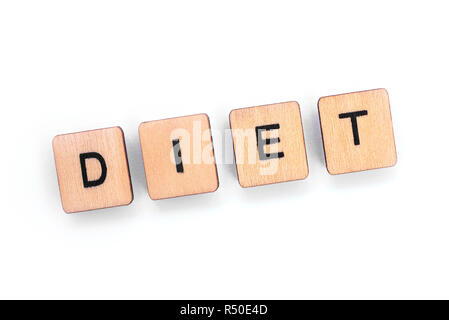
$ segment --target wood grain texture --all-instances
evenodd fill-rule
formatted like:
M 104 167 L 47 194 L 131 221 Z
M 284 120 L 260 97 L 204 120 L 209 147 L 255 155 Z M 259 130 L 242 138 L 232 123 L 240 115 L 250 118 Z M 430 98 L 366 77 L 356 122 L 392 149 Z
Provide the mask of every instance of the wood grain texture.
M 53 139 L 53 149 L 63 209 L 68 213 L 98 209 L 130 204 L 133 199 L 133 195 L 129 172 L 126 150 L 123 132 L 120 127 L 109 128 L 59 135 Z M 85 188 L 83 183 L 80 159 L 80 153 L 98 152 L 104 158 L 107 168 L 107 173 L 104 183 L 98 186 Z M 86 164 L 86 169 L 89 180 L 98 179 L 101 174 L 101 165 L 96 159 L 87 159 Z
M 149 195 L 151 199 L 155 200 L 204 193 L 215 191 L 219 185 L 208 115 L 204 114 L 193 115 L 141 123 L 139 133 Z M 173 143 L 174 139 L 179 139 L 183 172 L 178 172 L 175 160 Z
M 295 180 L 305 179 L 309 173 L 306 150 L 305 146 L 300 108 L 297 102 L 280 103 L 232 110 L 230 114 L 230 125 L 232 132 L 236 164 L 239 182 L 242 187 L 249 187 Z M 283 157 L 279 158 L 265 159 L 261 158 L 259 154 L 256 132 L 256 127 L 270 125 L 272 124 L 279 125 L 278 129 L 266 131 L 262 137 L 264 139 L 280 139 L 279 143 L 274 143 L 263 146 L 263 152 L 270 154 L 283 153 Z
M 384 88 L 324 97 L 320 98 L 318 104 L 324 149 L 326 158 L 327 170 L 332 174 L 339 174 L 373 169 L 394 166 L 397 161 L 396 149 L 388 93 Z M 354 132 L 350 118 L 340 118 L 341 114 L 356 112 L 363 110 L 368 114 L 356 117 L 357 123 L 359 145 L 355 144 Z

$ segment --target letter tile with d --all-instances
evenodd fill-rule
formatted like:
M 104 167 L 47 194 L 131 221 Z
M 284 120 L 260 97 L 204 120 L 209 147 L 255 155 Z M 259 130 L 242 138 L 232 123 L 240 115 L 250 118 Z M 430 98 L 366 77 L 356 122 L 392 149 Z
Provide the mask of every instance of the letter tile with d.
M 59 135 L 53 139 L 53 148 L 63 209 L 66 213 L 71 213 L 131 204 L 133 195 L 123 132 L 120 127 L 109 128 Z
M 324 149 L 326 158 L 327 170 L 332 174 L 339 174 L 388 167 L 395 165 L 397 160 L 395 142 L 388 94 L 385 89 L 376 89 L 319 98 L 318 104 Z

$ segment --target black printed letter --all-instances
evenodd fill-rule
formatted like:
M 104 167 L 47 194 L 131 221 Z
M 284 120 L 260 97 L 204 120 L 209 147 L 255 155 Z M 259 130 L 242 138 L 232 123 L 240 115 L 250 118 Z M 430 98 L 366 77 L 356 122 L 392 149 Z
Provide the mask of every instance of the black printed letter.
M 349 118 L 351 119 L 354 142 L 355 145 L 360 145 L 360 141 L 357 122 L 357 117 L 362 116 L 364 116 L 368 114 L 367 110 L 361 110 L 363 111 L 359 111 L 346 113 L 339 114 L 339 119 Z
M 94 152 L 89 152 L 91 153 L 83 153 L 79 155 L 81 167 L 83 183 L 85 188 L 94 187 L 103 184 L 106 178 L 107 173 L 107 169 L 105 161 L 103 157 L 98 153 Z M 90 158 L 93 158 L 98 160 L 101 166 L 101 174 L 98 180 L 89 181 L 88 179 L 85 160 Z
M 280 158 L 284 157 L 284 153 L 283 152 L 273 153 L 265 153 L 264 148 L 265 145 L 275 144 L 280 142 L 280 138 L 278 137 L 274 139 L 268 138 L 270 139 L 262 139 L 262 132 L 268 131 L 271 130 L 276 130 L 280 128 L 280 124 L 269 124 L 271 125 L 258 126 L 255 128 L 257 140 L 257 144 L 259 156 L 260 161 L 261 160 L 268 160 L 276 158 Z
M 182 160 L 181 150 L 179 142 L 179 139 L 175 139 L 173 140 L 172 141 L 173 149 L 175 160 L 176 166 L 176 170 L 178 173 L 182 173 L 184 172 Z

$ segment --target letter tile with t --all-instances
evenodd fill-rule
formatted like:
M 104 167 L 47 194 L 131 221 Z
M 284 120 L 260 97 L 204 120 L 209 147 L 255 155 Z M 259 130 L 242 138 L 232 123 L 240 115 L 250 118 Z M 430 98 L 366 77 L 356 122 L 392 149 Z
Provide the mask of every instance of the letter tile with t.
M 371 90 L 330 96 L 320 98 L 318 105 L 327 169 L 332 174 L 338 174 L 395 166 L 397 159 L 388 92 L 384 89 Z
M 233 140 L 236 165 L 239 182 L 242 187 L 249 187 L 295 180 L 305 179 L 308 175 L 308 165 L 300 110 L 298 102 L 287 102 L 232 110 L 229 117 Z
M 105 208 L 130 204 L 133 199 L 133 195 L 123 132 L 120 127 L 109 128 L 59 135 L 53 139 L 53 149 L 63 209 L 68 213 Z
M 139 128 L 139 133 L 147 183 L 148 192 L 151 199 L 156 200 L 216 191 L 219 185 L 209 120 L 206 114 L 195 115 L 152 121 L 142 123 Z

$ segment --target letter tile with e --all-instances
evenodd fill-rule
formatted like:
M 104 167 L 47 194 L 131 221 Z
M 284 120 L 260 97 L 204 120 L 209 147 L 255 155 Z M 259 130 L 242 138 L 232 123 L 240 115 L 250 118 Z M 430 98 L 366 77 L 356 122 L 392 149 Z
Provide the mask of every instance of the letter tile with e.
M 236 165 L 239 182 L 242 187 L 249 187 L 295 180 L 305 179 L 309 172 L 299 103 L 295 102 L 280 103 L 232 110 L 229 117 L 233 140 Z
M 145 122 L 139 126 L 139 134 L 146 177 L 148 192 L 151 199 L 156 200 L 203 193 L 212 192 L 218 188 L 219 184 L 210 127 L 209 119 L 206 113 L 188 116 Z
M 330 174 L 339 174 L 393 166 L 397 163 L 397 159 L 388 92 L 384 89 L 369 90 L 324 97 L 320 98 L 318 106 L 327 168 Z
M 123 131 L 120 127 L 109 128 L 59 135 L 53 139 L 53 149 L 63 209 L 67 213 L 71 213 L 131 204 L 133 198 L 133 194 L 130 177 Z

